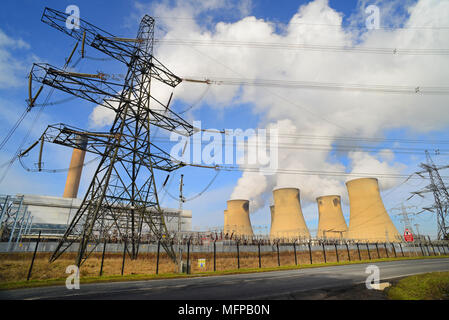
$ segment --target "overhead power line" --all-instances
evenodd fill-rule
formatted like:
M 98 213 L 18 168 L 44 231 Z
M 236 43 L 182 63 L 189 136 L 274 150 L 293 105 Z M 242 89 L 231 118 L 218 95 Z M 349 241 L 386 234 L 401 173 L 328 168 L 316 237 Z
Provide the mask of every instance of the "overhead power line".
M 279 143 L 274 146 L 280 149 L 291 149 L 315 151 L 324 151 L 328 152 L 332 151 L 339 152 L 366 152 L 389 153 L 391 152 L 401 154 L 425 154 L 425 151 L 431 148 L 405 148 L 390 146 L 378 146 L 356 145 L 332 145 L 318 144 L 296 143 Z M 251 141 L 246 141 L 243 146 L 250 147 L 256 147 L 261 146 L 269 148 L 270 144 L 261 144 Z M 238 145 L 237 141 L 225 141 L 220 144 L 223 146 L 236 146 Z M 449 155 L 449 149 L 443 149 L 435 148 L 439 155 Z M 170 142 L 169 138 L 158 137 L 153 140 L 160 142 Z M 197 145 L 205 142 L 192 140 L 191 143 Z
M 291 22 L 283 23 L 276 21 L 269 21 L 265 21 L 265 23 L 277 24 L 300 25 L 326 27 L 340 28 L 347 29 L 362 29 L 367 30 L 365 25 L 361 26 L 350 25 L 332 24 L 321 23 L 307 22 Z M 377 28 L 369 31 L 375 31 L 376 29 L 383 30 L 449 30 L 449 26 L 435 26 L 431 25 L 427 26 L 409 25 L 411 26 L 396 27 L 380 26 Z M 181 20 L 190 21 L 194 21 L 199 20 L 192 17 L 169 17 L 159 16 L 155 19 Z M 240 21 L 234 19 L 220 19 L 222 22 L 235 23 Z M 256 21 L 245 21 L 245 23 L 260 23 L 260 20 Z
M 422 48 L 406 48 L 384 47 L 372 47 L 352 46 L 332 45 L 316 44 L 294 43 L 281 43 L 259 42 L 238 41 L 216 40 L 179 39 L 155 39 L 155 44 L 191 46 L 211 46 L 234 47 L 241 48 L 245 47 L 249 48 L 268 49 L 297 50 L 304 50 L 328 52 L 348 52 L 359 53 L 382 54 L 405 55 L 449 55 L 449 49 L 442 48 L 432 48 L 428 49 Z
M 366 84 L 355 84 L 328 82 L 297 81 L 273 79 L 255 79 L 233 78 L 209 78 L 205 79 L 197 76 L 185 76 L 182 81 L 199 83 L 201 82 L 209 84 L 220 85 L 232 85 L 237 86 L 241 85 L 245 86 L 268 87 L 291 88 L 317 89 L 332 90 L 358 91 L 400 94 L 441 95 L 449 95 L 449 87 L 441 86 L 409 86 Z
M 233 166 L 219 166 L 221 165 L 211 166 L 190 164 L 186 164 L 194 167 L 212 168 L 211 169 L 227 171 L 254 172 L 260 173 L 266 172 L 270 172 L 278 174 L 308 175 L 317 176 L 335 176 L 358 177 L 387 178 L 400 179 L 421 179 L 423 178 L 418 176 L 407 174 L 381 173 L 369 172 L 371 173 L 363 172 L 348 172 L 313 170 L 291 169 L 285 169 L 280 168 L 271 170 L 257 167 Z

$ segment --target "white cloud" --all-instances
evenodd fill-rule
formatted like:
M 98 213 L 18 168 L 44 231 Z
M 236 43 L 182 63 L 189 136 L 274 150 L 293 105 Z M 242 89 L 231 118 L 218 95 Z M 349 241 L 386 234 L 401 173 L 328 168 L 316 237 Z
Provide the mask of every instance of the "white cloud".
M 20 39 L 14 39 L 6 35 L 0 28 L 0 89 L 4 88 L 15 87 L 19 86 L 24 84 L 25 82 L 21 77 L 24 72 L 25 72 L 26 68 L 22 62 L 18 60 L 15 56 L 16 52 L 23 50 L 27 50 L 31 47 L 27 43 Z
M 446 85 L 449 73 L 449 57 L 444 55 L 437 56 L 378 54 L 298 50 L 261 49 L 244 46 L 228 47 L 211 45 L 198 47 L 188 45 L 180 46 L 161 44 L 156 48 L 156 56 L 177 75 L 224 78 L 276 79 L 376 85 L 437 86 Z M 326 136 L 382 137 L 389 129 L 406 128 L 413 134 L 448 128 L 447 96 L 408 95 L 346 91 L 317 90 L 227 86 L 213 86 L 205 100 L 218 109 L 226 109 L 242 103 L 250 103 L 255 113 L 265 115 L 259 127 L 282 123 L 285 131 L 289 126 L 296 134 Z M 234 23 L 219 22 L 212 28 L 207 28 L 195 20 L 199 14 L 229 8 L 229 3 L 209 2 L 205 3 L 192 1 L 175 1 L 173 6 L 164 1 L 151 7 L 151 14 L 158 17 L 157 26 L 163 26 L 163 39 L 189 39 L 211 41 L 235 41 L 289 44 L 293 43 L 351 46 L 362 48 L 449 48 L 449 39 L 443 31 L 433 32 L 425 29 L 363 30 L 346 29 L 342 27 L 342 14 L 329 7 L 327 0 L 316 0 L 300 7 L 279 34 L 274 24 L 251 16 L 246 16 Z M 301 149 L 280 149 L 280 168 L 310 171 L 346 171 L 371 173 L 399 173 L 405 166 L 395 163 L 390 151 L 376 155 L 358 152 L 349 153 L 350 164 L 340 163 L 330 152 Z M 301 188 L 301 197 L 307 201 L 315 201 L 314 197 L 328 193 L 346 194 L 343 177 L 319 176 L 292 174 L 279 174 L 274 178 L 262 178 L 245 172 L 234 190 L 233 197 L 246 197 L 251 199 L 255 206 L 262 206 L 275 186 L 293 186 Z M 411 5 L 399 15 L 395 13 L 402 4 L 382 1 L 375 2 L 381 8 L 381 20 L 388 25 L 420 26 L 427 25 L 444 25 L 449 19 L 449 1 L 420 1 Z M 195 101 L 202 89 L 197 85 L 182 83 L 176 90 L 175 98 L 187 102 Z M 299 138 L 289 138 L 288 143 L 306 144 L 312 142 Z M 381 187 L 388 188 L 395 184 L 380 178 Z M 319 144 L 330 149 L 336 141 L 328 140 Z M 357 23 L 363 15 L 357 14 L 350 18 Z M 141 13 L 150 7 L 140 4 Z M 363 1 L 358 5 L 361 10 L 364 5 Z M 170 17 L 182 17 L 185 19 L 170 19 Z
M 100 105 L 97 105 L 89 116 L 89 127 L 92 128 L 102 128 L 113 123 L 116 114 L 114 110 L 104 107 Z

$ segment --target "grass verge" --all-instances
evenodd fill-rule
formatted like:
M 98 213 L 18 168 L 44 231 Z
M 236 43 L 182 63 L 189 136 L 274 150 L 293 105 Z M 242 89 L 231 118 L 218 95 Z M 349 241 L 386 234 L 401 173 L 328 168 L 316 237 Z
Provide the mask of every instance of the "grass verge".
M 288 265 L 279 267 L 261 268 L 246 268 L 227 270 L 223 271 L 196 273 L 188 275 L 176 273 L 150 274 L 133 274 L 121 276 L 122 275 L 96 276 L 81 276 L 80 283 L 82 284 L 108 282 L 131 281 L 137 281 L 163 279 L 213 276 L 251 273 L 266 272 L 312 268 L 357 264 L 407 260 L 435 259 L 442 258 L 449 258 L 449 255 L 443 255 L 439 256 L 409 257 L 370 259 L 369 260 L 337 262 L 321 263 L 314 264 Z M 65 285 L 65 278 L 53 278 L 53 279 L 22 281 L 13 281 L 0 283 L 0 290 L 4 290 L 24 288 L 28 288 L 48 286 Z M 449 279 L 449 272 L 448 274 L 448 281 Z
M 387 294 L 388 298 L 394 300 L 449 300 L 449 272 L 432 272 L 434 273 L 429 273 L 411 276 L 402 279 L 394 286 L 388 289 Z

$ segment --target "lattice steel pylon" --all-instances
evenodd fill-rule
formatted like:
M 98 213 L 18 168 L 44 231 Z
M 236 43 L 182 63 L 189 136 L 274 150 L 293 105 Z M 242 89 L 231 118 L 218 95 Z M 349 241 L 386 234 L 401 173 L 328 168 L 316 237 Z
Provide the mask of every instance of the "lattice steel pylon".
M 129 253 L 132 258 L 137 258 L 140 239 L 145 229 L 161 239 L 161 244 L 171 258 L 176 262 L 176 254 L 168 238 L 163 238 L 167 231 L 163 213 L 159 205 L 155 179 L 155 170 L 172 171 L 185 165 L 171 159 L 170 155 L 150 142 L 150 126 L 154 125 L 167 130 L 189 135 L 193 134 L 193 127 L 169 109 L 169 104 L 164 104 L 151 95 L 151 81 L 156 80 L 175 88 L 182 80 L 172 73 L 153 56 L 154 28 L 154 19 L 146 14 L 141 21 L 136 39 L 119 38 L 81 19 L 77 28 L 67 29 L 65 24 L 69 14 L 46 8 L 42 17 L 42 21 L 76 39 L 84 46 L 88 45 L 125 64 L 128 69 L 123 83 L 109 82 L 103 74 L 84 74 L 65 71 L 46 64 L 35 64 L 30 75 L 32 80 L 63 91 L 113 110 L 115 114 L 115 119 L 109 132 L 90 132 L 61 124 L 49 126 L 42 136 L 40 140 L 86 150 L 101 155 L 101 159 L 79 209 L 67 229 L 50 259 L 54 261 L 74 243 L 79 242 L 78 256 L 76 262 L 78 267 L 86 260 L 103 238 L 112 232 L 116 232 L 130 243 Z
M 432 160 L 428 151 L 426 149 L 426 157 L 427 163 L 421 163 L 420 167 L 425 170 L 416 173 L 421 176 L 423 173 L 427 173 L 430 180 L 430 184 L 426 186 L 423 190 L 411 193 L 414 195 L 418 195 L 422 197 L 422 193 L 433 193 L 435 202 L 433 206 L 422 208 L 427 211 L 435 212 L 437 216 L 438 234 L 438 239 L 449 239 L 449 223 L 447 220 L 449 212 L 449 193 L 439 173 L 439 170 L 448 168 L 448 166 L 437 167 Z

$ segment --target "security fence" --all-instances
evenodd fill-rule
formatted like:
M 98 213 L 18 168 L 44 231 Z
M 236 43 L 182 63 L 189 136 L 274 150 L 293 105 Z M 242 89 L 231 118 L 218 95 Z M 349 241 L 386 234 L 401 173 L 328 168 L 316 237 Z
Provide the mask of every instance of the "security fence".
M 285 266 L 297 266 L 309 264 L 341 263 L 349 261 L 367 261 L 375 259 L 426 256 L 440 256 L 449 255 L 449 241 L 401 242 L 377 242 L 315 239 L 290 241 L 272 240 L 266 237 L 247 239 L 234 239 L 190 237 L 185 237 L 180 239 L 149 239 L 139 244 L 137 259 L 130 259 L 130 242 L 116 239 L 103 239 L 98 245 L 90 244 L 91 256 L 88 260 L 90 269 L 81 275 L 154 274 L 180 272 L 196 273 L 255 268 L 273 268 Z M 36 255 L 47 261 L 58 243 L 52 239 L 48 239 L 43 236 L 37 241 L 33 240 L 21 242 L 12 249 L 9 254 L 3 253 L 0 257 L 19 255 L 32 266 Z M 174 263 L 162 249 L 161 241 L 171 241 L 174 249 L 180 259 L 181 263 Z M 64 259 L 68 264 L 74 264 L 79 244 L 74 243 L 60 259 Z M 8 243 L 0 243 L 0 251 L 5 252 L 8 247 Z M 81 271 L 86 267 L 82 264 Z M 30 252 L 34 253 L 32 258 Z

